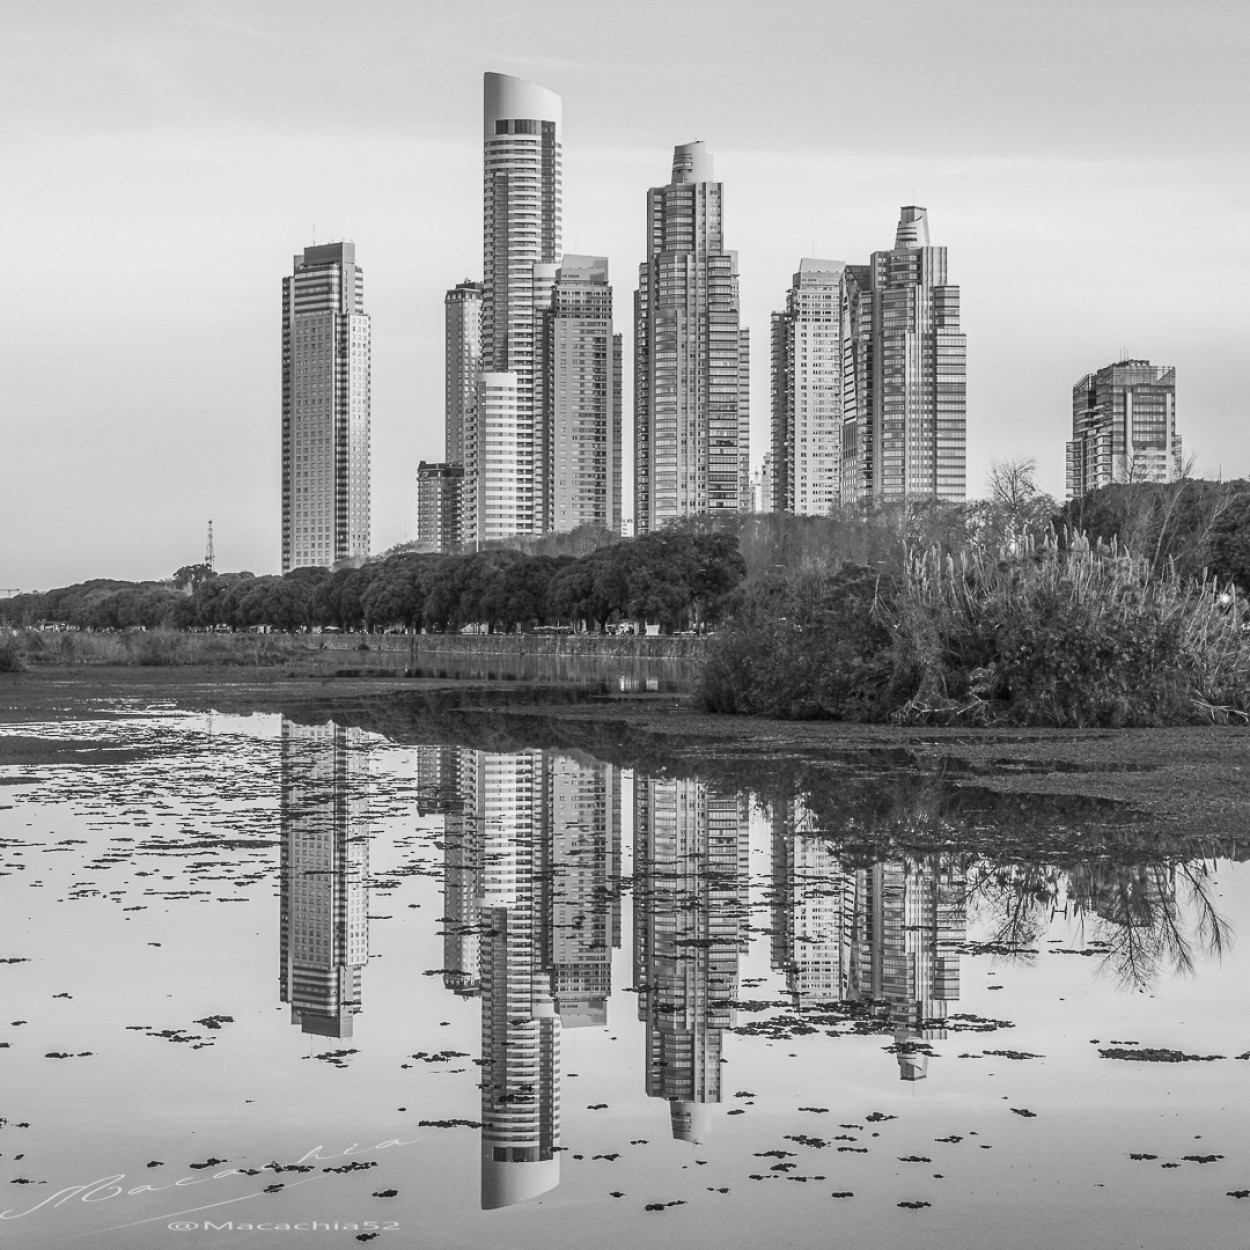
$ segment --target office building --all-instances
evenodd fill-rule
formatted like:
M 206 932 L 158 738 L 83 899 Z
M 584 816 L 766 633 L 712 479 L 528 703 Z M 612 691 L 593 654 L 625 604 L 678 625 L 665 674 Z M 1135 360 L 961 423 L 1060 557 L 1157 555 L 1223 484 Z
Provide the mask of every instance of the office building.
M 747 363 L 748 340 L 739 323 L 737 254 L 723 247 L 723 185 L 713 180 L 712 159 L 701 140 L 676 147 L 670 184 L 650 189 L 647 200 L 647 259 L 641 264 L 635 306 L 635 527 L 639 535 L 659 529 L 667 522 L 693 516 L 734 514 L 749 505 Z
M 549 306 L 560 250 L 561 208 L 561 100 L 552 91 L 508 75 L 487 72 L 484 81 L 484 232 L 480 369 L 476 416 L 475 457 L 467 458 L 477 502 L 464 536 L 471 543 L 541 531 L 544 463 L 541 456 L 540 411 L 536 406 L 536 373 L 540 367 L 540 312 Z
M 282 398 L 282 570 L 308 566 L 330 567 L 344 560 L 361 562 L 370 554 L 370 319 L 364 311 L 363 274 L 356 263 L 354 242 L 310 246 L 294 258 L 293 273 L 283 279 Z
M 842 478 L 844 503 L 935 499 L 962 503 L 966 493 L 966 340 L 959 328 L 960 288 L 948 282 L 946 247 L 930 246 L 926 208 L 906 205 L 901 211 L 893 249 L 875 252 L 865 270 L 848 265 L 843 284 L 844 417 Z
M 621 509 L 621 337 L 612 333 L 612 294 L 606 257 L 565 255 L 555 277 L 549 306 L 541 314 L 543 369 L 535 385 L 542 391 L 542 420 L 538 423 L 540 508 L 536 527 L 539 532 L 566 532 L 587 524 L 620 533 Z
M 774 510 L 805 516 L 827 516 L 841 501 L 841 455 L 843 422 L 841 309 L 844 262 L 803 258 L 787 295 L 785 309 L 772 315 L 772 482 Z
M 464 466 L 459 463 L 429 463 L 421 461 L 418 468 L 417 481 L 417 551 L 431 553 L 453 553 L 459 550 L 461 539 L 461 526 L 462 488 L 464 481 Z
M 1067 494 L 1072 499 L 1113 483 L 1176 481 L 1183 474 L 1182 441 L 1175 428 L 1175 368 L 1153 365 L 1146 360 L 1127 359 L 1105 367 L 1080 379 L 1072 389 L 1072 439 L 1067 445 Z

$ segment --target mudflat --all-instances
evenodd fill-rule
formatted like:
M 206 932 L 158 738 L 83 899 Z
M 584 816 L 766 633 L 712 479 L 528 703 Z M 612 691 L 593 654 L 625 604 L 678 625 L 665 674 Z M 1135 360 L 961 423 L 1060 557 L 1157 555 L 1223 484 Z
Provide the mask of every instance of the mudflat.
M 487 749 L 515 744 L 580 750 L 625 766 L 676 766 L 740 777 L 744 783 L 779 771 L 818 774 L 835 761 L 912 763 L 972 780 L 983 790 L 1020 794 L 1087 797 L 1128 805 L 1140 827 L 1177 836 L 1250 839 L 1250 726 L 1219 726 L 1132 730 L 995 729 L 879 726 L 837 722 L 796 722 L 702 714 L 674 695 L 607 695 L 572 686 L 404 677 L 334 677 L 284 668 L 58 666 L 0 675 L 0 766 L 37 766 L 77 762 L 128 762 L 136 752 L 94 737 L 90 742 L 75 740 L 66 724 L 133 715 L 137 710 L 181 709 L 240 713 L 279 713 L 308 724 L 334 719 L 405 742 L 471 740 Z M 48 738 L 32 728 L 52 720 L 62 726 L 57 738 Z

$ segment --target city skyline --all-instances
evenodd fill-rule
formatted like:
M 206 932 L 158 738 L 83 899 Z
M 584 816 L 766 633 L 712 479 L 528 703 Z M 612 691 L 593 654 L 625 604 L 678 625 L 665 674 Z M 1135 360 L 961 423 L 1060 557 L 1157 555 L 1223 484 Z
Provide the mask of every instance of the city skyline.
M 763 34 L 645 6 L 630 18 L 597 14 L 588 28 L 566 4 L 421 21 L 390 4 L 362 16 L 354 33 L 371 92 L 349 93 L 338 70 L 320 97 L 285 66 L 292 38 L 303 56 L 324 58 L 333 34 L 311 21 L 294 35 L 271 9 L 108 3 L 71 23 L 63 9 L 32 6 L 7 18 L 5 142 L 18 190 L 11 228 L 22 240 L 7 339 L 15 366 L 2 430 L 0 579 L 7 587 L 48 587 L 94 576 L 151 579 L 195 560 L 214 518 L 219 567 L 273 571 L 280 500 L 273 284 L 292 248 L 329 239 L 356 239 L 368 271 L 373 327 L 374 551 L 415 537 L 413 486 L 417 462 L 441 460 L 443 293 L 478 266 L 479 74 L 491 68 L 541 82 L 565 100 L 564 246 L 606 256 L 620 278 L 642 257 L 639 226 L 646 189 L 675 143 L 701 138 L 715 151 L 742 283 L 742 323 L 757 327 L 751 389 L 753 472 L 769 442 L 767 346 L 763 329 L 799 256 L 866 257 L 901 203 L 926 203 L 963 289 L 969 359 L 968 496 L 981 494 L 990 459 L 1034 455 L 1042 487 L 1060 497 L 1072 384 L 1093 362 L 1145 357 L 1177 367 L 1187 452 L 1210 477 L 1250 472 L 1236 349 L 1244 344 L 1248 316 L 1232 297 L 1247 261 L 1222 255 L 1250 182 L 1237 118 L 1247 91 L 1236 68 L 1247 20 L 1226 5 L 1161 6 L 1128 27 L 1113 5 L 1005 12 L 970 2 L 940 10 L 899 2 L 887 14 L 781 6 Z M 901 52 L 916 85 L 910 94 L 886 91 L 868 65 L 849 65 L 837 90 L 808 73 L 830 39 L 862 47 L 900 20 L 918 37 Z M 179 289 L 187 256 L 210 237 L 232 262 L 197 272 L 197 299 Z M 327 179 L 318 158 L 327 141 L 347 143 L 351 177 Z M 1184 273 L 1191 316 L 1173 314 L 1162 272 Z M 1112 38 L 1134 53 L 1107 76 L 1094 49 Z M 855 125 L 832 125 L 835 97 L 867 102 Z M 677 23 L 671 48 L 645 37 L 649 21 Z M 918 124 L 916 105 L 929 100 L 937 122 Z M 38 516 L 41 539 L 15 542 Z

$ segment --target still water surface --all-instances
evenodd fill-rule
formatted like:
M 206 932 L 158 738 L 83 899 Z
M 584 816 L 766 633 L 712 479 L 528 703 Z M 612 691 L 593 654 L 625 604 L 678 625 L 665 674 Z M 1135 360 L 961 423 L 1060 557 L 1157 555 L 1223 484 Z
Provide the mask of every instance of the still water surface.
M 815 792 L 762 793 L 679 767 L 629 770 L 579 752 L 400 744 L 339 724 L 137 710 L 119 720 L 20 727 L 22 733 L 98 744 L 82 763 L 0 770 L 0 1186 L 3 1240 L 14 1247 L 254 1246 L 392 1244 L 419 1246 L 791 1246 L 924 1243 L 935 1246 L 1250 1247 L 1250 996 L 1243 936 L 1250 920 L 1250 874 L 1234 847 L 1136 845 L 1132 854 L 1022 853 L 1039 821 L 1108 833 L 1121 816 L 1110 804 L 976 798 L 969 783 L 921 777 L 901 759 Z

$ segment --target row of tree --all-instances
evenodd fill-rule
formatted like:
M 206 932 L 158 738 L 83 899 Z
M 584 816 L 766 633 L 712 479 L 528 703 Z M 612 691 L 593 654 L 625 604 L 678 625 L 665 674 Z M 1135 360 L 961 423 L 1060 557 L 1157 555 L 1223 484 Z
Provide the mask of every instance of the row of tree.
M 1062 546 L 1070 532 L 1122 545 L 1152 570 L 1200 580 L 1205 571 L 1250 593 L 1250 483 L 1186 479 L 1170 484 L 1137 483 L 1111 486 L 1061 506 L 1037 489 L 1031 460 L 995 463 L 986 499 L 963 504 L 922 501 L 837 510 L 825 517 L 801 517 L 778 513 L 696 520 L 632 541 L 587 526 L 568 534 L 517 540 L 513 546 L 458 556 L 430 556 L 399 548 L 358 568 L 296 570 L 284 576 L 215 575 L 204 565 L 181 568 L 170 582 L 139 584 L 101 579 L 0 602 L 0 623 L 35 624 L 43 619 L 93 629 L 228 627 L 382 629 L 395 627 L 455 630 L 474 623 L 502 631 L 565 623 L 600 630 L 617 618 L 659 622 L 665 630 L 705 627 L 726 609 L 726 593 L 746 576 L 752 583 L 785 570 L 834 570 L 847 563 L 900 575 L 910 552 L 926 550 L 995 552 L 1042 541 L 1054 530 Z
M 492 632 L 565 625 L 601 631 L 617 619 L 658 623 L 665 630 L 702 629 L 715 621 L 727 596 L 746 575 L 735 535 L 680 528 L 596 548 L 583 557 L 538 555 L 500 548 L 462 556 L 440 556 L 401 551 L 352 569 L 300 568 L 282 576 L 254 576 L 247 572 L 217 575 L 199 565 L 182 568 L 169 583 L 130 583 L 101 580 L 0 601 L 0 620 L 16 626 L 56 622 L 87 629 L 174 628 L 267 628 L 290 631 L 321 627 L 374 631 L 395 628 L 449 632 L 476 624 Z

